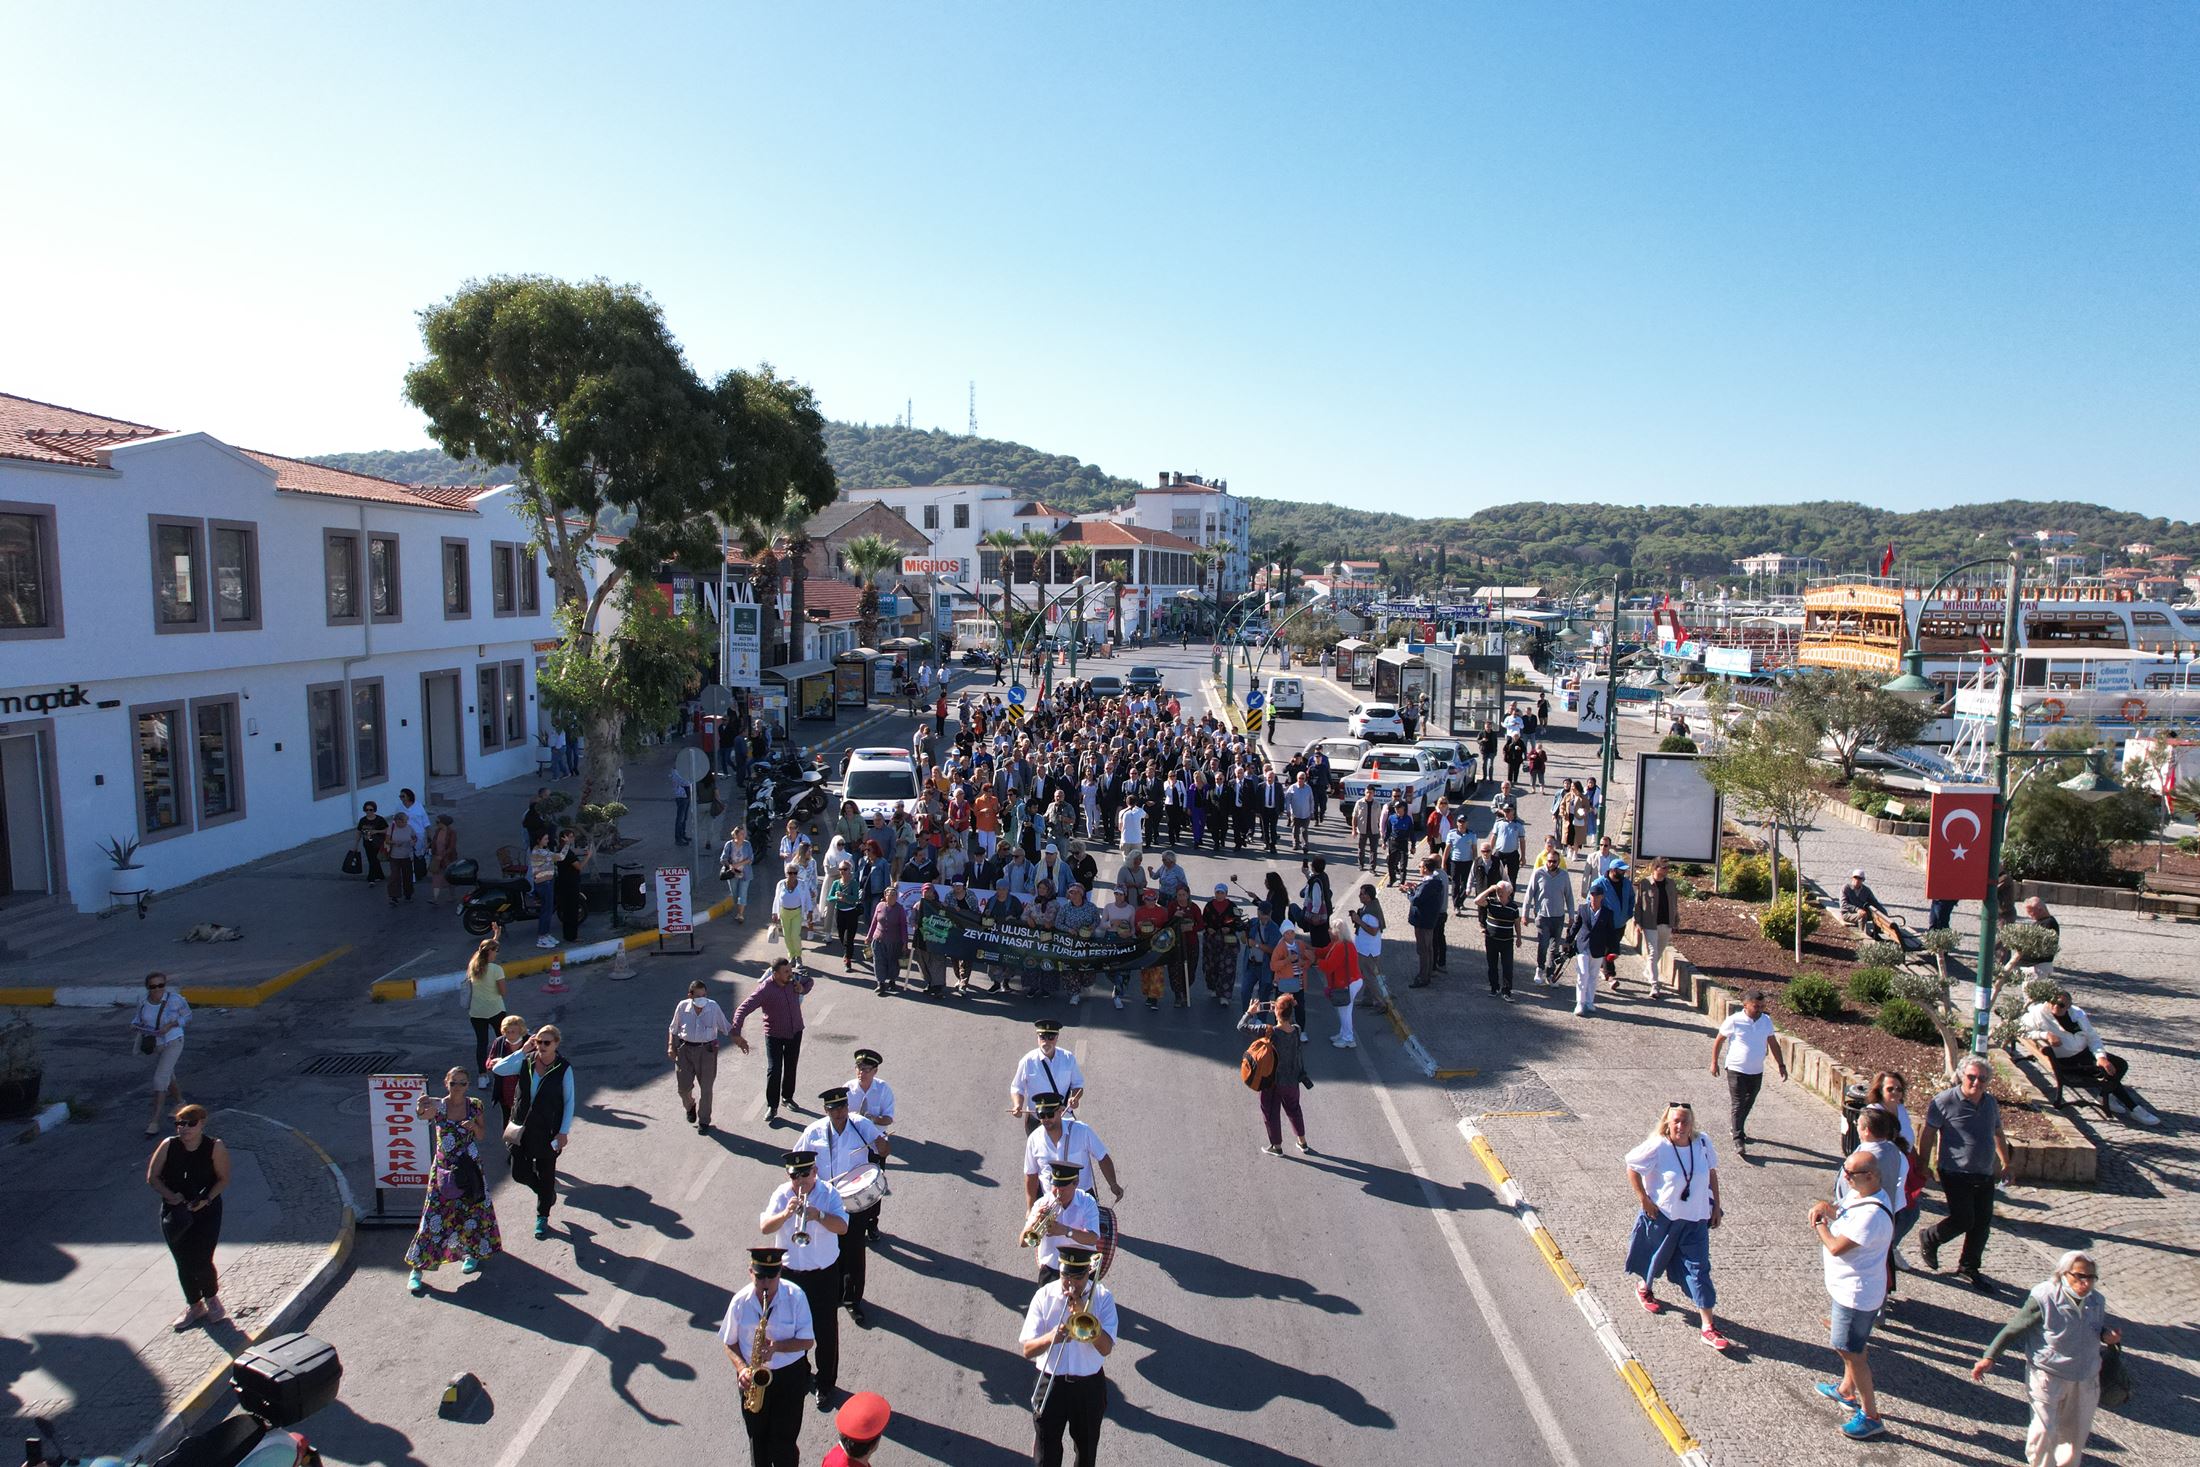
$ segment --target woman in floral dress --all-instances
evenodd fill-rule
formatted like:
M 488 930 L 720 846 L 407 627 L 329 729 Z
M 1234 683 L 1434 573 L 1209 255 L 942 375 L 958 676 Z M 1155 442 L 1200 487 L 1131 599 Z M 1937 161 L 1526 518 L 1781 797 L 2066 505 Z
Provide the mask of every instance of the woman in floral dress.
M 434 1155 L 421 1222 L 404 1258 L 409 1268 L 408 1291 L 417 1297 L 426 1292 L 422 1273 L 456 1260 L 467 1275 L 478 1272 L 482 1261 L 501 1250 L 501 1240 L 493 1204 L 488 1197 L 478 1149 L 486 1126 L 482 1101 L 470 1093 L 471 1075 L 462 1068 L 452 1068 L 446 1075 L 446 1094 L 440 1101 L 422 1097 L 419 1118 L 430 1121 L 434 1139 Z

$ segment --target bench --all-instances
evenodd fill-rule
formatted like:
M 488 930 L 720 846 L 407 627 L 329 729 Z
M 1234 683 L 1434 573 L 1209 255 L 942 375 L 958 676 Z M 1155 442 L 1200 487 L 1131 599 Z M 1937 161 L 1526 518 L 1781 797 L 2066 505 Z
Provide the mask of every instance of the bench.
M 1930 962 L 1918 935 L 1880 910 L 1876 909 L 1845 915 L 1841 914 L 1836 900 L 1831 909 L 1867 940 L 1881 941 L 1898 947 L 1902 951 L 1905 964 Z
M 2141 890 L 2147 894 L 2200 901 L 2200 877 L 2167 872 L 2148 872 L 2142 877 Z
M 2121 1119 L 2107 1106 L 2105 1093 L 2098 1084 L 2065 1077 L 2055 1066 L 2050 1048 L 2035 1037 L 2028 1035 L 2019 1037 L 2014 1056 L 2029 1060 L 2039 1071 L 2041 1088 L 2049 1093 L 2050 1104 L 2057 1109 L 2066 1107 L 2065 1088 L 2076 1089 L 2107 1120 Z

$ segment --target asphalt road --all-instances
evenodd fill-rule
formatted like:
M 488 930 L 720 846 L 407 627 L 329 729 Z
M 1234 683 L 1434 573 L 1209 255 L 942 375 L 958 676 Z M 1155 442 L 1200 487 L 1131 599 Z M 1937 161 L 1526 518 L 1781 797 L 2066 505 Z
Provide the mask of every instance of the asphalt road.
M 1339 1464 L 1381 1457 L 1572 1464 L 1656 1463 L 1670 1457 L 1514 1220 L 1496 1204 L 1461 1139 L 1447 1092 L 1408 1064 L 1385 1023 L 1370 1016 L 1356 1052 L 1332 1049 L 1333 1015 L 1316 1014 L 1308 1118 L 1318 1157 L 1263 1156 L 1256 1103 L 1237 1077 L 1235 1015 L 1207 1005 L 1154 1013 L 1092 1002 L 1054 1010 L 1090 1081 L 1086 1117 L 1114 1152 L 1124 1185 L 1122 1254 L 1108 1280 L 1124 1321 L 1101 1452 L 1109 1462 Z M 352 1274 L 307 1327 L 337 1345 L 347 1367 L 342 1401 L 308 1425 L 330 1463 L 489 1467 L 627 1460 L 740 1460 L 745 1448 L 732 1372 L 714 1335 L 795 1124 L 762 1125 L 758 1060 L 726 1053 L 716 1136 L 683 1125 L 661 1035 L 689 977 L 706 974 L 727 1006 L 769 953 L 755 928 L 709 928 L 702 958 L 646 958 L 630 983 L 584 968 L 564 1000 L 522 999 L 529 1020 L 559 1022 L 584 1096 L 552 1239 L 532 1240 L 530 1198 L 507 1182 L 496 1188 L 508 1251 L 472 1280 L 442 1269 L 421 1301 L 403 1290 L 405 1230 L 362 1230 Z M 831 961 L 809 1003 L 803 1093 L 848 1079 L 855 1044 L 881 1048 L 902 1115 L 881 1247 L 870 1268 L 870 1329 L 842 1325 L 842 1389 L 879 1389 L 896 1412 L 879 1463 L 933 1462 L 972 1467 L 1029 1460 L 1031 1370 L 1014 1348 L 1034 1269 L 1015 1241 L 1023 1209 L 1020 1124 L 1005 1115 L 1005 1084 L 1040 1006 L 1022 998 L 882 999 Z M 457 1005 L 431 1001 L 362 1015 L 340 1048 L 371 1039 L 429 1073 L 471 1057 Z M 1310 682 L 1308 718 L 1287 722 L 1279 749 L 1337 729 L 1343 700 Z M 1190 710 L 1209 662 L 1203 649 L 1127 659 L 1159 662 Z M 460 1420 L 437 1416 L 440 1387 L 462 1369 L 486 1382 L 486 1398 Z M 1186 862 L 1198 891 L 1227 873 L 1258 887 L 1262 860 L 1200 856 Z M 828 1418 L 810 1413 L 803 1460 L 820 1460 L 831 1440 Z M 1334 822 L 1320 848 L 1345 849 Z

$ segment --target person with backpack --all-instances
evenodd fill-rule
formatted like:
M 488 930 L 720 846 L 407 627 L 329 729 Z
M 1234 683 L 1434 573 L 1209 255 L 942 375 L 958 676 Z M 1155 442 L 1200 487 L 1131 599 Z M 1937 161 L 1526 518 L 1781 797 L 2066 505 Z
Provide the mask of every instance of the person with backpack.
M 1301 1154 L 1315 1153 L 1307 1139 L 1300 1090 L 1312 1088 L 1311 1076 L 1306 1075 L 1297 1001 L 1287 993 L 1268 1005 L 1254 999 L 1242 1017 L 1237 1028 L 1255 1035 L 1241 1062 L 1241 1079 L 1256 1092 L 1267 1137 L 1264 1154 L 1281 1155 L 1281 1116 L 1289 1117 Z

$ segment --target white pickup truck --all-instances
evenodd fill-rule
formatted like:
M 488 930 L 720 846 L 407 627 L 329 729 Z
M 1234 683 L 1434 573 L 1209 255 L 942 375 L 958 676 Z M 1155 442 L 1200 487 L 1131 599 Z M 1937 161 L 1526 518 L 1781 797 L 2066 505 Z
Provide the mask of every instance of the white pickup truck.
M 1386 805 L 1393 791 L 1405 790 L 1407 808 L 1418 817 L 1444 796 L 1448 772 L 1433 754 L 1416 746 L 1392 746 L 1373 749 L 1363 756 L 1357 768 L 1343 778 L 1340 792 L 1348 814 L 1359 799 L 1371 793 Z

